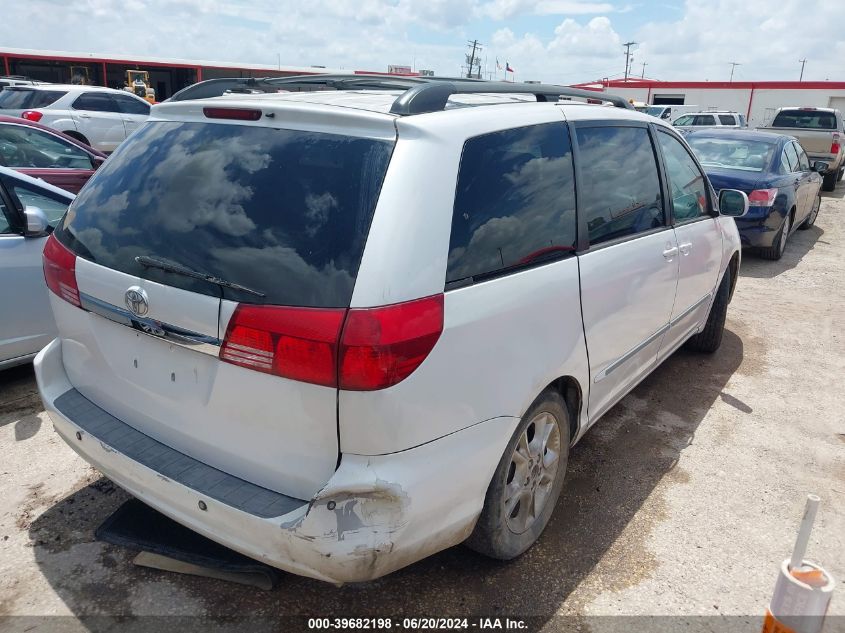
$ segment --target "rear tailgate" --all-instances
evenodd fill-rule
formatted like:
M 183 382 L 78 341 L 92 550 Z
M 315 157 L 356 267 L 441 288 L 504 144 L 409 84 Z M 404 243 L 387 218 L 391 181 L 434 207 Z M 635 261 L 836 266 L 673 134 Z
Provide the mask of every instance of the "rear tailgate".
M 300 330 L 312 327 L 315 310 L 342 316 L 348 307 L 371 217 L 393 144 L 391 140 L 284 129 L 242 123 L 192 120 L 149 123 L 127 140 L 91 180 L 56 231 L 56 240 L 76 254 L 75 272 L 82 309 L 52 296 L 67 374 L 76 390 L 106 411 L 154 439 L 215 468 L 286 495 L 309 499 L 329 478 L 337 465 L 337 387 L 288 378 L 277 371 L 278 362 L 308 362 L 291 351 L 290 340 L 254 328 L 252 321 L 238 330 L 237 346 L 224 340 L 238 313 L 269 311 L 300 318 Z M 173 271 L 180 267 L 215 276 L 213 283 Z
M 791 135 L 796 137 L 808 155 L 830 155 L 834 138 L 840 136 L 836 121 L 836 115 L 832 112 L 825 111 L 808 108 L 794 108 L 779 111 L 768 130 Z

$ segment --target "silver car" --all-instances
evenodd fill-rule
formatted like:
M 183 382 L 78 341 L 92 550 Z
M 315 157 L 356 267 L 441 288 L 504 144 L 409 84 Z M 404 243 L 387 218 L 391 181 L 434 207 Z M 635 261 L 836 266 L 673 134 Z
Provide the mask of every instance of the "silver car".
M 408 89 L 356 90 L 352 90 L 231 96 L 160 104 L 147 124 L 125 142 L 89 181 L 45 247 L 45 273 L 60 334 L 35 359 L 39 390 L 58 433 L 74 450 L 123 488 L 177 521 L 229 547 L 293 573 L 337 583 L 374 579 L 461 541 L 493 558 L 512 559 L 539 539 L 561 495 L 570 447 L 611 407 L 683 343 L 705 353 L 717 350 L 740 265 L 740 243 L 734 219 L 748 210 L 745 193 L 724 189 L 718 199 L 688 146 L 668 124 L 633 110 L 622 98 L 552 86 L 407 80 Z M 560 95 L 609 100 L 616 108 L 557 100 Z M 537 101 L 511 99 L 521 90 Z
M 42 268 L 42 253 L 47 236 L 61 219 L 74 197 L 66 191 L 42 181 L 0 166 L 0 369 L 31 361 L 37 352 L 57 335 Z

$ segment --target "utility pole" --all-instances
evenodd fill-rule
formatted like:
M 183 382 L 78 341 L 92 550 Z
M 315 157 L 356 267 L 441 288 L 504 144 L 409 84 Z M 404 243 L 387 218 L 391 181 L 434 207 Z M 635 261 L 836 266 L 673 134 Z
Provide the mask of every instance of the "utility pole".
M 731 70 L 730 77 L 729 81 L 732 82 L 735 67 L 739 65 L 741 65 L 741 63 L 734 62 L 730 62 L 731 66 Z
M 646 61 L 645 63 L 644 61 L 642 64 L 642 71 L 641 78 L 644 78 L 645 72 L 645 68 L 647 65 Z
M 804 69 L 807 59 L 806 61 L 806 58 L 798 61 L 801 63 L 801 71 L 799 79 L 799 82 L 803 80 L 803 77 Z
M 482 49 L 477 40 L 472 41 L 467 43 L 467 45 L 472 47 L 471 51 L 466 55 L 467 69 L 467 78 L 473 78 L 477 76 L 480 78 L 480 66 L 481 62 L 477 55 Z M 478 69 L 478 75 L 474 74 L 474 69 L 477 65 Z
M 630 51 L 630 47 L 638 43 L 632 41 L 622 44 L 627 49 L 625 54 L 626 58 L 626 65 L 624 77 L 627 81 L 629 71 Z

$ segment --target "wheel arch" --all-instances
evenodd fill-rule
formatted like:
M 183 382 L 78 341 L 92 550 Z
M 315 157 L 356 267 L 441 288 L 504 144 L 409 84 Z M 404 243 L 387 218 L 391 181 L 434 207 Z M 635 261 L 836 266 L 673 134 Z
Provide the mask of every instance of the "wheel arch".
M 730 275 L 730 285 L 729 302 L 732 298 L 737 284 L 740 262 L 740 251 L 736 250 L 732 255 L 729 261 L 726 273 Z
M 551 389 L 559 393 L 566 403 L 569 416 L 570 432 L 570 444 L 573 444 L 578 435 L 580 428 L 580 416 L 583 404 L 583 392 L 580 384 L 577 379 L 570 375 L 566 375 L 557 378 L 547 385 L 543 390 Z

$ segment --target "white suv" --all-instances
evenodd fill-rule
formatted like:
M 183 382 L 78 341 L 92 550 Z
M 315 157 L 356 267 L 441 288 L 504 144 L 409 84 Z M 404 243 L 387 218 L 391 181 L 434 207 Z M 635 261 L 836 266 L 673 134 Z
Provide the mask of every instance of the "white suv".
M 373 579 L 464 540 L 477 551 L 506 560 L 518 556 L 536 540 L 550 518 L 564 482 L 569 449 L 601 415 L 685 341 L 700 351 L 718 347 L 740 263 L 740 242 L 733 217 L 718 214 L 719 202 L 688 146 L 668 124 L 634 111 L 619 97 L 601 96 L 618 108 L 557 101 L 560 94 L 596 99 L 595 95 L 555 86 L 432 82 L 408 90 L 314 92 L 210 98 L 156 105 L 152 118 L 93 175 L 44 249 L 45 274 L 60 335 L 35 360 L 39 390 L 58 432 L 67 444 L 116 483 L 183 525 L 280 569 L 337 583 Z M 748 209 L 744 193 L 722 190 L 721 211 L 741 215 Z M 518 102 L 504 93 L 536 93 L 538 102 Z
M 130 134 L 145 122 L 150 112 L 150 103 L 129 92 L 94 86 L 50 84 L 41 84 L 32 86 L 16 86 L 4 88 L 0 93 L 0 115 L 16 116 L 46 125 L 75 138 L 101 151 L 112 152 Z

